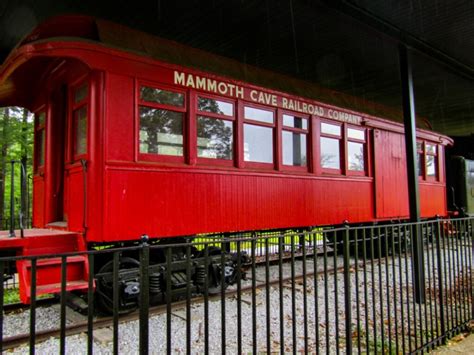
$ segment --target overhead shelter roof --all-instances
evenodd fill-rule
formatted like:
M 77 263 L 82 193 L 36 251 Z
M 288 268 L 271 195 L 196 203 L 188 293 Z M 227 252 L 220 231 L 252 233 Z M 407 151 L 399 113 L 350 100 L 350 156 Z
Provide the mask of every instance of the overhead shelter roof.
M 281 74 L 286 78 L 298 79 L 295 90 L 304 91 L 302 96 L 327 95 L 331 103 L 372 113 L 383 107 L 383 116 L 394 119 L 400 118 L 401 98 L 397 47 L 400 40 L 413 47 L 416 108 L 418 116 L 429 121 L 435 130 L 452 135 L 474 135 L 473 68 L 474 62 L 474 3 L 465 1 L 443 1 L 421 0 L 408 2 L 355 0 L 349 1 L 266 0 L 224 1 L 183 0 L 143 2 L 115 1 L 112 7 L 109 2 L 86 0 L 80 2 L 44 0 L 3 0 L 0 5 L 0 56 L 2 61 L 15 45 L 39 23 L 52 16 L 67 13 L 86 14 L 113 21 L 142 31 L 223 56 L 245 64 Z M 116 30 L 111 30 L 101 23 L 98 34 L 102 41 L 119 46 L 126 44 L 129 49 L 150 52 L 151 48 L 144 36 L 126 38 Z M 259 83 L 271 87 L 278 83 Z M 148 44 L 139 48 L 138 42 Z

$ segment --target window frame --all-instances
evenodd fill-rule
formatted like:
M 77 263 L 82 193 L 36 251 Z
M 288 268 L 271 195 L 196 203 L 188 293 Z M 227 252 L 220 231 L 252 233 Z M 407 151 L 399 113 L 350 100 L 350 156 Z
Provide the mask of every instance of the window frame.
M 368 176 L 368 153 L 367 155 L 368 147 L 368 133 L 366 128 L 348 124 L 344 122 L 345 138 L 345 150 L 344 154 L 345 158 L 345 170 L 347 176 Z M 364 164 L 364 168 L 362 171 L 349 169 L 349 151 L 348 147 L 350 142 L 355 143 L 359 143 L 363 145 Z M 356 138 L 350 138 L 348 131 L 350 129 L 361 131 L 364 133 L 364 138 L 363 140 Z
M 184 163 L 189 151 L 188 142 L 187 138 L 189 113 L 188 111 L 189 103 L 189 95 L 187 90 L 163 84 L 140 80 L 137 80 L 135 86 L 136 90 L 135 95 L 135 131 L 135 151 L 136 161 L 153 162 L 178 163 Z M 182 130 L 183 142 L 182 140 L 183 153 L 181 156 L 165 155 L 166 154 L 144 153 L 140 152 L 140 128 L 141 124 L 140 109 L 141 105 L 153 109 L 165 110 L 182 113 Z M 170 91 L 184 95 L 182 107 L 142 100 L 140 97 L 140 91 L 142 86 L 149 87 L 154 89 Z
M 417 146 L 417 154 L 422 154 L 422 159 L 421 159 L 423 163 L 422 168 L 422 175 L 418 176 L 419 182 L 440 182 L 440 173 L 439 154 L 440 148 L 438 144 L 433 142 L 420 139 L 417 139 L 416 142 L 421 144 L 422 148 L 420 151 Z M 435 171 L 435 176 L 428 176 L 427 161 L 428 156 L 434 157 Z M 430 145 L 435 148 L 435 152 L 430 154 L 425 146 Z
M 311 128 L 312 120 L 310 115 L 286 110 L 279 109 L 278 112 L 278 126 L 279 150 L 278 154 L 279 158 L 279 167 L 281 171 L 308 172 L 310 172 L 310 168 L 311 160 L 310 156 L 311 148 Z M 297 133 L 306 135 L 306 165 L 302 166 L 286 165 L 283 161 L 283 133 L 284 131 Z M 303 118 L 307 120 L 307 129 L 301 128 L 289 127 L 284 125 L 283 120 L 283 115 L 286 115 Z
M 229 167 L 233 167 L 237 156 L 236 151 L 238 147 L 236 139 L 238 105 L 238 101 L 224 97 L 195 91 L 193 94 L 195 99 L 193 111 L 193 116 L 190 120 L 194 120 L 195 128 L 195 138 L 196 160 L 198 165 L 216 165 Z M 198 148 L 197 143 L 198 137 L 197 133 L 198 121 L 198 116 L 214 119 L 218 119 L 232 122 L 232 155 L 231 159 L 207 158 L 198 156 Z M 233 116 L 203 111 L 198 110 L 198 103 L 200 97 L 229 103 L 233 105 Z
M 69 111 L 70 119 L 70 124 L 69 135 L 71 139 L 69 139 L 70 145 L 68 151 L 68 160 L 74 163 L 80 160 L 88 158 L 90 147 L 89 141 L 90 141 L 89 133 L 90 129 L 90 113 L 91 83 L 88 77 L 82 78 L 70 86 L 69 93 L 69 97 L 70 107 Z M 78 119 L 75 113 L 85 107 L 86 113 L 86 148 L 84 153 L 76 154 L 77 136 L 76 137 Z M 75 100 L 75 94 L 84 84 L 87 88 L 87 93 L 84 98 L 77 102 Z
M 318 150 L 319 154 L 317 158 L 319 168 L 322 175 L 328 174 L 335 175 L 344 175 L 344 168 L 346 164 L 345 153 L 345 132 L 344 123 L 335 121 L 328 120 L 320 118 L 318 121 L 318 128 L 319 134 L 317 144 L 319 145 Z M 321 163 L 321 137 L 335 139 L 339 140 L 339 169 L 323 167 Z M 322 132 L 322 125 L 323 123 L 341 127 L 340 128 L 340 136 L 332 134 Z
M 242 160 L 240 168 L 253 168 L 269 170 L 275 170 L 277 161 L 279 161 L 278 157 L 279 153 L 279 142 L 277 134 L 278 130 L 278 116 L 277 109 L 272 107 L 253 103 L 248 101 L 240 100 L 239 103 L 239 113 L 241 116 L 239 120 L 239 129 L 241 132 L 240 149 L 240 155 Z M 248 124 L 272 129 L 272 163 L 245 161 L 245 153 L 244 149 L 245 143 L 245 124 Z M 271 112 L 273 113 L 273 124 L 245 118 L 245 107 L 249 107 Z

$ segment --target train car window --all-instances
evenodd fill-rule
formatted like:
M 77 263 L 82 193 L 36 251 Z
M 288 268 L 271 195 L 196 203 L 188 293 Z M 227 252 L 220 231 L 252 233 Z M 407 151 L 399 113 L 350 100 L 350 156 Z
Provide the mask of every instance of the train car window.
M 37 126 L 40 127 L 44 126 L 45 122 L 45 112 L 42 112 L 37 115 Z
M 183 126 L 184 114 L 181 112 L 176 112 L 169 110 L 140 106 L 140 153 L 151 154 L 156 154 L 176 156 L 183 156 Z
M 436 179 L 438 170 L 437 167 L 437 147 L 434 145 L 426 143 L 425 147 L 426 155 L 426 171 L 427 179 Z
M 180 107 L 184 107 L 184 94 L 162 89 L 148 87 L 143 85 L 140 89 L 140 100 L 148 102 Z
M 76 89 L 74 93 L 74 103 L 77 104 L 83 101 L 87 98 L 88 94 L 88 87 L 87 82 Z
M 198 97 L 198 110 L 204 112 L 209 112 L 229 116 L 234 116 L 234 106 L 232 103 L 205 97 Z
M 337 125 L 321 122 L 320 152 L 320 162 L 321 168 L 326 169 L 330 169 L 334 172 L 340 172 L 341 166 L 341 142 L 342 138 L 341 131 L 341 125 Z
M 72 134 L 73 140 L 71 149 L 74 161 L 80 159 L 87 154 L 87 149 L 88 113 L 89 83 L 86 81 L 74 88 L 72 92 Z
M 365 141 L 365 131 L 357 129 L 349 128 L 348 129 L 348 138 L 351 139 L 356 139 Z
M 274 133 L 275 113 L 272 111 L 248 106 L 244 106 L 244 119 L 245 121 L 243 129 L 244 141 L 244 161 L 258 163 L 273 163 L 274 159 L 273 153 L 274 151 Z
M 250 124 L 244 124 L 244 160 L 249 162 L 272 163 L 273 161 L 273 129 L 268 127 L 259 126 Z
M 169 159 L 182 159 L 184 156 L 184 131 L 186 107 L 185 93 L 161 88 L 158 88 L 142 85 L 139 91 L 139 105 L 138 109 L 139 121 L 139 154 L 145 154 L 140 158 L 153 160 L 162 159 L 169 156 Z
M 328 134 L 341 137 L 341 126 L 339 125 L 335 125 L 322 122 L 321 123 L 321 133 L 324 134 Z
M 425 141 L 417 141 L 417 166 L 419 179 L 422 181 L 438 181 L 438 146 L 435 144 L 429 143 Z
M 244 113 L 245 119 L 256 121 L 273 124 L 274 122 L 274 113 L 271 111 L 264 110 L 246 106 L 244 109 Z
M 307 118 L 298 117 L 290 115 L 284 114 L 283 115 L 283 126 L 293 128 L 298 128 L 302 129 L 307 130 L 308 126 L 308 122 Z
M 233 127 L 234 113 L 234 103 L 209 97 L 198 96 L 197 103 L 197 108 L 199 113 L 197 117 L 197 158 L 218 159 L 229 161 L 233 159 L 233 139 L 234 131 Z
M 323 168 L 336 169 L 340 169 L 340 143 L 338 139 L 331 138 L 321 137 L 321 155 L 320 160 L 322 169 Z
M 354 172 L 358 173 L 365 172 L 365 150 L 366 143 L 365 130 L 350 128 L 349 126 L 347 129 L 347 167 L 348 171 L 354 173 Z
M 233 145 L 233 122 L 231 121 L 202 116 L 197 116 L 197 135 L 198 157 L 205 158 L 231 160 L 233 157 L 233 153 L 232 149 Z
M 418 142 L 416 143 L 417 149 L 417 170 L 418 176 L 419 178 L 423 178 L 424 174 L 424 164 L 421 163 L 424 161 L 423 143 L 422 142 Z
M 39 171 L 39 169 L 43 167 L 45 162 L 45 116 L 46 118 L 45 112 L 41 112 L 36 115 L 35 124 L 35 160 L 34 169 L 35 173 Z
M 74 111 L 74 123 L 75 141 L 74 154 L 77 156 L 83 155 L 87 153 L 87 106 L 82 106 L 82 107 Z
M 303 167 L 307 166 L 307 139 L 308 119 L 303 117 L 299 117 L 287 114 L 283 114 L 282 143 L 282 155 L 283 165 L 292 166 Z

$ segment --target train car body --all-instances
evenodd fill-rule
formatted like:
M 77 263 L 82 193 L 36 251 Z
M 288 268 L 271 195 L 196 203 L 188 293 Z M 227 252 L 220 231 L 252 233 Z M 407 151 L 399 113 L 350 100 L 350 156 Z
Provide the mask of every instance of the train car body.
M 246 66 L 171 42 L 138 33 L 113 24 L 84 17 L 64 17 L 51 20 L 39 27 L 12 52 L 0 70 L 0 104 L 28 107 L 35 115 L 35 147 L 33 189 L 33 227 L 62 230 L 77 236 L 76 250 L 86 250 L 91 244 L 136 241 L 144 234 L 157 238 L 213 233 L 335 225 L 345 222 L 357 224 L 406 219 L 409 215 L 404 134 L 402 125 L 385 119 L 333 106 L 317 100 L 318 92 L 306 83 Z M 452 141 L 447 137 L 430 131 L 417 129 L 421 214 L 424 219 L 447 215 L 444 149 Z

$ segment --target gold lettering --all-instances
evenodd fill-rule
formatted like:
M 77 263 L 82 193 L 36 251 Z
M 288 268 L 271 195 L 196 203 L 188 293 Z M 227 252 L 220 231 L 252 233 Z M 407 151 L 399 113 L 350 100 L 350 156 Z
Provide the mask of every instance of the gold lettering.
M 236 89 L 236 91 L 235 96 L 238 98 L 242 98 L 243 100 L 244 96 L 244 91 L 242 87 L 237 86 Z
M 289 108 L 288 107 L 288 101 L 287 99 L 283 97 L 282 100 L 282 107 L 285 109 Z
M 194 80 L 192 75 L 190 75 L 192 74 L 188 75 L 186 83 L 186 86 L 190 87 L 195 88 Z
M 185 83 L 185 75 L 186 74 L 175 71 L 174 72 L 174 83 L 176 84 L 183 85 L 184 87 Z
M 215 93 L 217 90 L 217 84 L 216 80 L 207 79 L 207 90 Z
M 201 89 L 206 90 L 206 78 L 202 78 L 197 76 L 196 79 L 196 89 Z
M 294 101 L 291 99 L 290 98 L 288 108 L 292 110 L 294 110 Z
M 275 95 L 270 96 L 272 97 L 271 99 L 271 103 L 273 106 L 277 106 L 277 96 Z
M 250 96 L 251 100 L 256 101 L 257 101 L 257 91 L 253 90 L 250 91 Z
M 303 111 L 304 113 L 308 113 L 308 105 L 307 103 L 303 103 L 302 106 Z
M 235 85 L 233 84 L 228 83 L 230 84 L 228 84 L 229 94 L 230 96 L 234 96 L 234 91 Z

